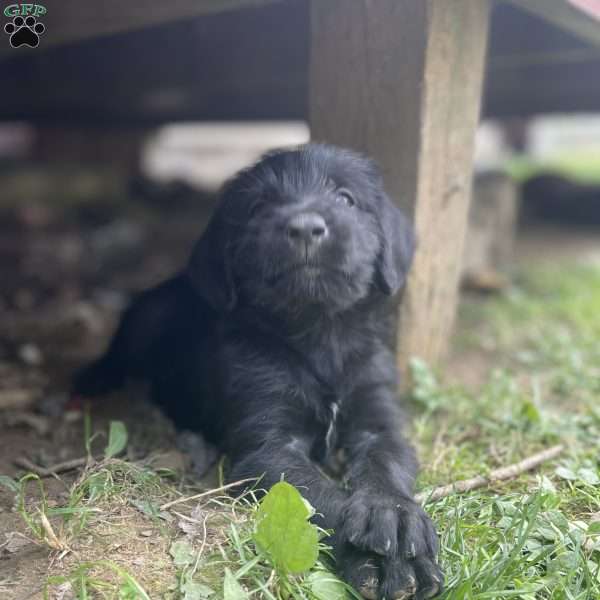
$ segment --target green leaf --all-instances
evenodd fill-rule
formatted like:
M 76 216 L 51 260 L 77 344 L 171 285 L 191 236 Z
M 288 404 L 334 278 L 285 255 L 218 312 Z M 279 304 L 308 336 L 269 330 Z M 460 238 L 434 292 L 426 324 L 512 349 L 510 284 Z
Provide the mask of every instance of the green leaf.
M 319 600 L 346 600 L 348 597 L 345 585 L 338 578 L 328 571 L 316 571 L 311 573 L 307 580 L 315 597 Z
M 570 481 L 574 481 L 577 479 L 577 475 L 571 470 L 565 467 L 558 467 L 555 471 L 556 475 L 562 478 Z
M 583 467 L 585 468 L 580 468 L 577 472 L 578 477 L 583 481 L 588 484 L 594 486 L 600 484 L 600 478 L 595 470 L 591 468 L 587 468 Z
M 183 595 L 182 600 L 203 600 L 208 598 L 214 594 L 214 590 L 207 586 L 203 584 L 191 581 L 187 581 L 181 586 L 180 590 Z
M 589 526 L 587 530 L 587 534 L 590 535 L 596 535 L 600 534 L 600 521 L 593 521 Z
M 563 513 L 557 510 L 552 510 L 542 514 L 562 533 L 565 533 L 569 531 L 569 522 Z
M 229 569 L 226 569 L 224 584 L 223 595 L 224 600 L 247 600 L 248 595 L 235 578 Z
M 8 476 L 0 475 L 0 485 L 1 485 L 7 488 L 11 491 L 15 493 L 19 493 L 19 485 L 17 481 Z
M 522 405 L 521 409 L 521 413 L 524 418 L 530 423 L 534 424 L 540 422 L 541 418 L 540 412 L 536 405 L 530 400 L 525 400 Z
M 319 537 L 317 528 L 308 521 L 311 512 L 301 495 L 295 487 L 283 481 L 274 485 L 263 499 L 259 508 L 257 517 L 258 523 L 254 538 L 259 548 L 268 556 L 275 567 L 287 573 L 300 573 L 308 570 L 314 566 L 318 557 L 318 541 Z
M 169 552 L 173 558 L 174 564 L 178 567 L 184 567 L 193 563 L 195 559 L 194 551 L 191 545 L 187 542 L 183 540 L 172 542 Z
M 127 431 L 124 423 L 120 421 L 111 421 L 110 423 L 108 444 L 105 450 L 105 458 L 108 459 L 120 454 L 126 447 L 128 439 Z

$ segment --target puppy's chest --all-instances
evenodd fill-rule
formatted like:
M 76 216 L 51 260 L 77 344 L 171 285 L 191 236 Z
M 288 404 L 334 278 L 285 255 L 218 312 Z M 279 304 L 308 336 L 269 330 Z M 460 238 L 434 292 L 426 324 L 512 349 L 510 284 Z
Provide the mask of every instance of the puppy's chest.
M 337 470 L 337 463 L 336 458 L 342 426 L 342 414 L 348 407 L 355 385 L 355 370 L 357 366 L 348 361 L 337 365 L 336 370 L 332 369 L 327 371 L 328 379 L 323 375 L 313 378 L 312 384 L 307 391 L 311 396 L 314 420 L 315 436 L 311 457 L 333 471 Z M 321 367 L 325 366 L 321 362 Z
M 339 420 L 340 404 L 335 400 L 329 403 L 324 411 L 327 415 L 322 415 L 318 422 L 317 430 L 314 444 L 311 452 L 313 460 L 322 464 L 329 470 L 334 472 L 338 470 L 337 459 L 336 461 L 339 437 Z

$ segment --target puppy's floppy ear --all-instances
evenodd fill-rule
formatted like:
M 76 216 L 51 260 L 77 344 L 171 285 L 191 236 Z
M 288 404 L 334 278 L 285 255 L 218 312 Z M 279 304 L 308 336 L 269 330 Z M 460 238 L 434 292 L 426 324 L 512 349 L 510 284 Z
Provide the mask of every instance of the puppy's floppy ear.
M 404 286 L 412 261 L 416 245 L 416 240 L 413 225 L 384 193 L 381 199 L 379 216 L 382 239 L 381 240 L 381 249 L 377 264 L 376 277 L 377 284 L 385 294 L 393 295 Z
M 191 281 L 194 288 L 214 309 L 220 312 L 230 311 L 235 307 L 237 300 L 237 294 L 233 279 L 230 254 L 230 242 L 222 210 L 217 209 L 204 233 L 193 248 L 186 272 Z

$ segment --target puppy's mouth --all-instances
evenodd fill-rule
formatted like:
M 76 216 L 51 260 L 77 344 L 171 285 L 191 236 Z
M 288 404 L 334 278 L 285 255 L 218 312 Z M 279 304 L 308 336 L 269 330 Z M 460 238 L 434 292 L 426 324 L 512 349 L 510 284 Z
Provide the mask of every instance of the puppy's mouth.
M 326 273 L 335 273 L 342 274 L 341 270 L 319 263 L 307 261 L 307 262 L 295 263 L 280 270 L 266 279 L 268 283 L 272 285 L 285 278 L 295 275 L 299 275 L 306 278 L 313 279 L 323 275 Z

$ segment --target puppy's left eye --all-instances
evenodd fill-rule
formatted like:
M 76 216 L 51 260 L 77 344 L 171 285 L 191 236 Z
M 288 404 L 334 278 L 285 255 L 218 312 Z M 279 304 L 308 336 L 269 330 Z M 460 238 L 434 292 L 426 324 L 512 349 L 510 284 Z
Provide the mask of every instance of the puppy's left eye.
M 344 204 L 349 207 L 355 207 L 356 203 L 355 199 L 349 191 L 345 189 L 338 189 L 336 192 L 336 201 Z

